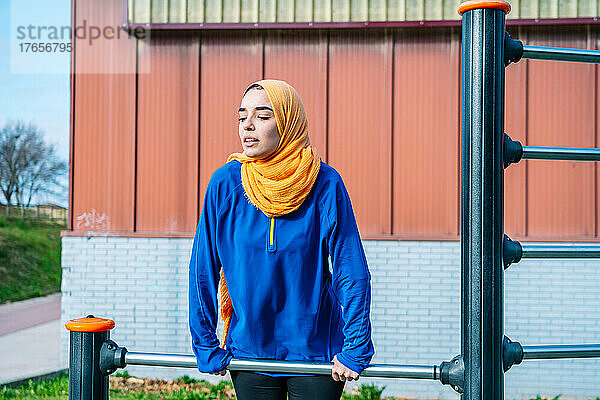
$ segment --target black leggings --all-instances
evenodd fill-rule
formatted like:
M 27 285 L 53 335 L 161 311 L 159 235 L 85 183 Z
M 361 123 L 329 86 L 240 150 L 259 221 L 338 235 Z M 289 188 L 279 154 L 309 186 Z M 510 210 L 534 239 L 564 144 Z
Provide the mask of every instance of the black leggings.
M 334 381 L 330 375 L 308 376 L 295 376 L 273 377 L 257 373 L 230 371 L 236 394 L 238 400 L 287 400 L 289 395 L 289 400 L 339 400 L 343 390 L 345 381 Z

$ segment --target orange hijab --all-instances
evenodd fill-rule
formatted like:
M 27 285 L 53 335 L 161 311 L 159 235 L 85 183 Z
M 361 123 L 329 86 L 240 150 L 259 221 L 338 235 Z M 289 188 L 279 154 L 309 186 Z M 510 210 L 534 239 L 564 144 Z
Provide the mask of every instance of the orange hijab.
M 309 193 L 318 175 L 321 159 L 317 152 L 310 144 L 308 133 L 308 122 L 303 104 L 300 97 L 294 88 L 286 82 L 278 80 L 262 80 L 254 83 L 261 86 L 265 91 L 273 109 L 280 138 L 279 144 L 275 152 L 266 159 L 249 158 L 242 153 L 234 153 L 229 156 L 227 161 L 236 160 L 241 162 L 241 177 L 244 190 L 248 199 L 268 217 L 272 218 L 287 214 L 299 208 Z M 222 269 L 221 272 L 220 286 L 221 302 L 221 316 L 225 322 L 222 345 L 224 348 L 233 309 Z

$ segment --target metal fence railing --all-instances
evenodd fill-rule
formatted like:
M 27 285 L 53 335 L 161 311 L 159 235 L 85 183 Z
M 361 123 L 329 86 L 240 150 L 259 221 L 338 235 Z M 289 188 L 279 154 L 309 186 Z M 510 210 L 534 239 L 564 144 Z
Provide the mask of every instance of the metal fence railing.
M 10 216 L 22 218 L 60 222 L 66 223 L 68 213 L 66 208 L 62 208 L 50 206 L 38 205 L 26 207 L 25 206 L 9 205 L 11 206 L 0 204 L 0 216 Z

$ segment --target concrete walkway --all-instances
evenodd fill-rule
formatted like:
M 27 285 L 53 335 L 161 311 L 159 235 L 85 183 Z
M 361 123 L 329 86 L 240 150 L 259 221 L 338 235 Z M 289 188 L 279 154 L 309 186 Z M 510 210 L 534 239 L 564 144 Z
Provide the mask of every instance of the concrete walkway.
M 61 363 L 60 350 L 60 335 L 65 326 L 60 319 L 60 293 L 48 296 L 0 306 L 0 384 L 5 384 L 52 373 L 67 368 L 65 364 Z

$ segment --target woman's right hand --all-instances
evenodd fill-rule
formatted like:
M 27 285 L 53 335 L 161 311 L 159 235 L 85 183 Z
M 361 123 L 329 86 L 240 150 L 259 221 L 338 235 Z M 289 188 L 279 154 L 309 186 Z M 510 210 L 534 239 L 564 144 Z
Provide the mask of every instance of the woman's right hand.
M 227 371 L 227 366 L 229 365 L 225 366 L 221 371 L 210 373 L 213 375 L 222 376 L 226 375 Z
M 223 370 L 216 372 L 210 374 L 214 375 L 219 375 L 223 376 L 226 375 L 227 369 L 223 369 Z

